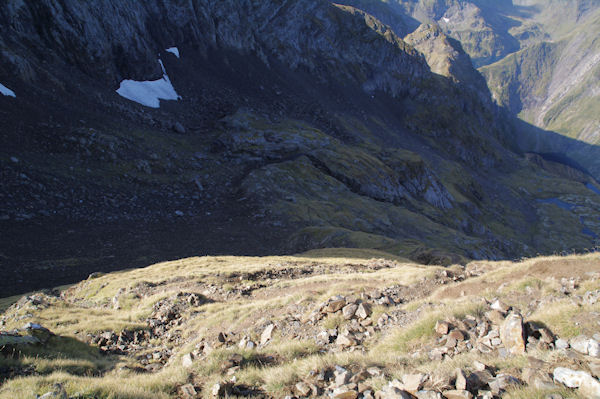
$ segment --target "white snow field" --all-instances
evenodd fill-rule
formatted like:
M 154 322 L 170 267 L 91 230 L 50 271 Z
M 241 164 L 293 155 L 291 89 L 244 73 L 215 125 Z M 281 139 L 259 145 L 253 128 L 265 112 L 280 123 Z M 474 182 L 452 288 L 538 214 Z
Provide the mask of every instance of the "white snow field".
M 176 47 L 171 47 L 167 49 L 166 50 L 166 51 L 173 54 L 178 58 L 180 58 L 180 54 L 178 48 Z
M 159 62 L 163 71 L 163 77 L 160 79 L 152 81 L 145 81 L 123 80 L 120 84 L 120 88 L 116 90 L 119 95 L 127 99 L 152 108 L 160 108 L 160 100 L 178 100 L 181 98 L 175 90 L 166 72 L 161 59 Z
M 0 83 L 0 93 L 1 93 L 5 96 L 16 97 L 15 93 L 11 90 L 7 88 L 7 87 Z

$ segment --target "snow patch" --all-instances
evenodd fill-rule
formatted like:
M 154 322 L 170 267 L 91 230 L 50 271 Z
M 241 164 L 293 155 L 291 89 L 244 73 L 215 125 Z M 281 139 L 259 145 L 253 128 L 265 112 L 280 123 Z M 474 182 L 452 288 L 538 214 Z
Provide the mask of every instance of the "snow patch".
M 163 74 L 163 78 L 153 81 L 144 81 L 124 80 L 120 83 L 120 87 L 116 91 L 120 96 L 148 107 L 155 108 L 160 108 L 160 100 L 178 100 L 181 98 L 175 90 L 166 72 L 162 62 L 159 58 L 159 61 Z
M 167 48 L 165 51 L 173 54 L 178 58 L 180 58 L 180 54 L 178 48 L 176 47 L 169 47 L 171 48 Z
M 443 19 L 445 23 L 449 23 L 450 21 L 450 19 L 446 17 L 443 17 Z
M 0 93 L 1 93 L 5 96 L 7 96 L 16 97 L 15 93 L 11 90 L 7 88 L 7 87 L 0 83 Z

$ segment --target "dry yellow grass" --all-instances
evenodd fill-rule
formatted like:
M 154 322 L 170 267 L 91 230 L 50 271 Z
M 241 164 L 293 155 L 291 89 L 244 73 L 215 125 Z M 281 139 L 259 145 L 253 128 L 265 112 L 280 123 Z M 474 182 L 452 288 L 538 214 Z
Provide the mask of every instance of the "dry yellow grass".
M 50 306 L 31 311 L 33 317 L 26 320 L 41 323 L 66 340 L 37 354 L 25 353 L 19 359 L 4 359 L 4 365 L 33 365 L 39 375 L 8 380 L 0 389 L 0 398 L 26 398 L 47 392 L 55 382 L 61 382 L 72 396 L 78 392 L 84 397 L 145 399 L 174 397 L 177 387 L 189 381 L 192 376 L 202 382 L 204 397 L 208 397 L 211 384 L 222 379 L 220 364 L 233 351 L 219 348 L 189 370 L 181 367 L 181 356 L 190 351 L 205 337 L 214 337 L 218 331 L 249 331 L 254 341 L 260 338 L 252 328 L 260 320 L 279 320 L 294 308 L 308 312 L 333 295 L 359 295 L 364 291 L 396 285 L 410 286 L 419 283 L 433 292 L 421 297 L 410 298 L 399 308 L 418 317 L 413 323 L 377 336 L 365 345 L 366 352 L 320 353 L 313 340 L 282 338 L 277 331 L 272 342 L 264 348 L 250 351 L 234 348 L 248 363 L 236 375 L 239 382 L 260 387 L 272 395 L 280 396 L 309 371 L 335 365 L 377 365 L 393 371 L 388 376 L 399 377 L 406 371 L 450 373 L 457 367 L 468 368 L 474 359 L 472 354 L 461 355 L 441 364 L 431 362 L 424 356 L 411 356 L 415 350 L 432 340 L 435 321 L 449 317 L 482 313 L 484 300 L 498 298 L 520 309 L 528 309 L 530 296 L 556 298 L 539 304 L 525 318 L 545 323 L 555 332 L 567 338 L 595 328 L 597 320 L 584 316 L 600 311 L 600 305 L 577 306 L 568 298 L 559 298 L 560 278 L 577 277 L 583 281 L 574 295 L 600 288 L 600 283 L 589 273 L 600 272 L 600 254 L 529 259 L 522 262 L 473 262 L 466 270 L 478 266 L 487 271 L 483 275 L 436 288 L 426 286 L 444 268 L 412 264 L 401 258 L 385 255 L 385 261 L 393 267 L 376 269 L 369 266 L 372 258 L 384 258 L 383 254 L 375 250 L 317 250 L 295 256 L 255 258 L 251 257 L 199 257 L 161 263 L 144 268 L 112 273 L 66 288 L 65 295 L 68 300 L 50 299 Z M 159 373 L 137 374 L 121 367 L 136 362 L 123 356 L 97 358 L 95 349 L 83 344 L 76 346 L 74 338 L 101 331 L 146 328 L 146 319 L 157 302 L 181 292 L 203 294 L 212 286 L 214 290 L 211 295 L 218 300 L 187 309 L 184 324 L 179 327 L 184 344 L 167 344 L 174 352 L 172 359 Z M 485 358 L 489 364 L 518 369 L 526 364 L 525 356 L 508 360 Z M 509 394 L 515 398 L 543 397 L 543 393 L 519 388 Z M 330 316 L 321 323 L 322 328 L 333 328 L 345 322 L 339 316 Z M 8 317 L 4 329 L 21 327 L 24 321 Z M 113 309 L 113 298 L 122 288 L 126 291 L 119 300 L 120 309 Z M 267 365 L 257 360 L 262 356 L 276 356 L 277 362 Z M 239 287 L 253 287 L 252 296 L 239 295 Z M 374 320 L 388 309 L 382 306 L 374 306 Z M 289 279 L 284 274 L 296 270 L 305 270 Z M 464 271 L 459 265 L 449 269 L 457 275 Z M 376 387 L 385 384 L 382 378 L 370 381 Z M 0 302 L 0 306 L 15 302 L 15 297 Z M 144 292 L 138 297 L 134 295 L 138 289 Z

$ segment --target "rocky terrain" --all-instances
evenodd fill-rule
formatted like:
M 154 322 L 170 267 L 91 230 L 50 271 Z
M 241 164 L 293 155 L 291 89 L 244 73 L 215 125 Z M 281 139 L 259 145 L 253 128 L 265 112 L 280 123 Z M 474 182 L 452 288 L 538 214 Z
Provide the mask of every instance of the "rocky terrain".
M 290 253 L 325 247 L 375 248 L 422 263 L 450 264 L 475 259 L 508 259 L 595 247 L 600 231 L 600 188 L 593 172 L 558 155 L 524 152 L 518 147 L 519 124 L 495 105 L 482 79 L 469 62 L 469 55 L 478 60 L 463 37 L 438 21 L 448 12 L 481 16 L 491 28 L 500 24 L 482 7 L 480 12 L 441 7 L 435 2 L 404 2 L 383 22 L 365 4 L 335 4 L 325 1 L 155 1 L 142 2 L 8 1 L 0 5 L 0 82 L 6 89 L 0 97 L 0 229 L 0 261 L 3 296 L 73 282 L 97 270 L 107 271 L 196 255 L 257 255 Z M 126 85 L 147 89 L 161 86 L 167 99 L 138 103 L 117 93 Z M 513 48 L 499 33 L 499 50 L 479 58 L 494 60 Z M 418 27 L 427 14 L 437 23 Z
M 600 257 L 597 253 L 580 256 L 535 258 L 515 263 L 482 261 L 447 267 L 418 265 L 377 251 L 340 249 L 313 251 L 293 257 L 198 257 L 157 264 L 146 268 L 106 274 L 95 273 L 86 280 L 62 290 L 48 290 L 4 300 L 1 319 L 0 398 L 118 398 L 319 397 L 342 398 L 600 398 L 600 338 L 597 333 L 600 320 Z

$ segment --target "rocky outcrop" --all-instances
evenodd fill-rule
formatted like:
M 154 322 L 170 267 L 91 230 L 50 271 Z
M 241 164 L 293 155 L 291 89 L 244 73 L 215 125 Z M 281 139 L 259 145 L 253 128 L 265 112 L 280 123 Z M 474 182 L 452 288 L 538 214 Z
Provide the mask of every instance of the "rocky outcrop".
M 69 1 L 58 3 L 47 1 L 10 1 L 0 9 L 3 48 L 1 61 L 7 71 L 15 72 L 22 78 L 28 78 L 41 67 L 42 60 L 73 65 L 90 75 L 108 80 L 114 84 L 125 78 L 154 78 L 162 76 L 156 58 L 164 49 L 177 43 L 184 43 L 204 54 L 211 48 L 231 49 L 256 55 L 268 64 L 270 59 L 280 61 L 291 68 L 306 68 L 323 79 L 335 75 L 338 79 L 359 81 L 366 90 L 384 90 L 396 95 L 407 92 L 411 81 L 427 74 L 426 66 L 413 49 L 392 33 L 381 29 L 381 24 L 369 16 L 361 15 L 336 7 L 325 1 L 250 2 L 245 0 L 211 2 L 203 0 L 184 3 L 175 1 L 131 3 L 115 1 L 96 3 Z

